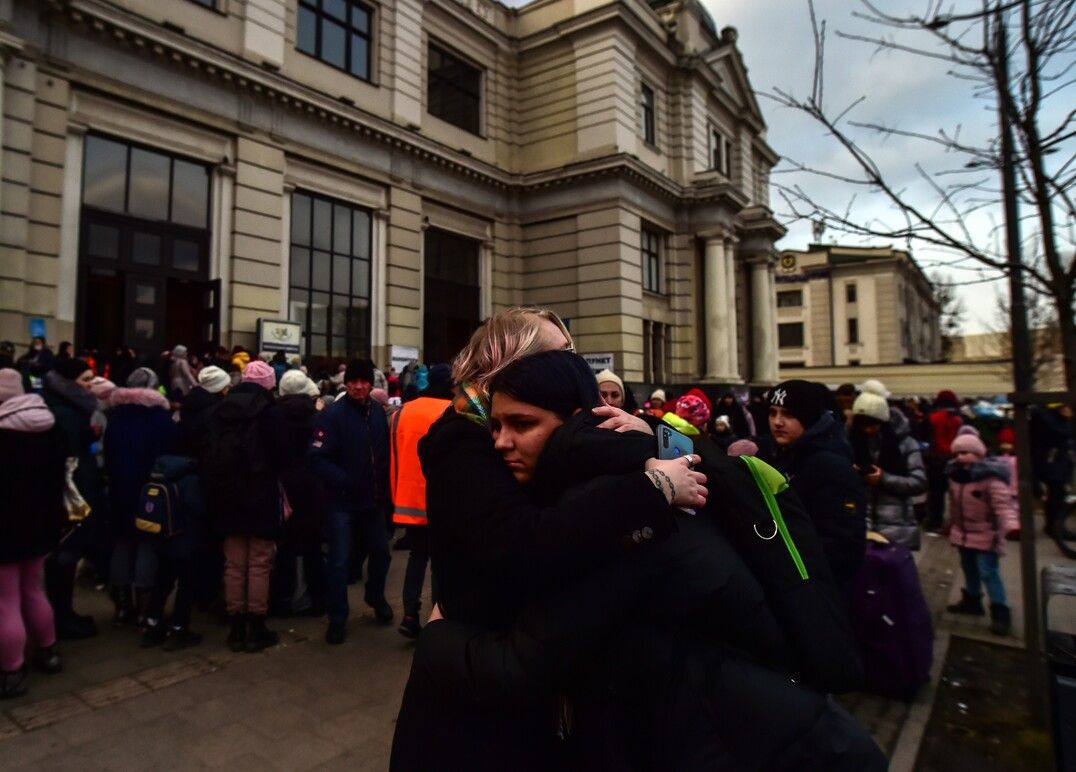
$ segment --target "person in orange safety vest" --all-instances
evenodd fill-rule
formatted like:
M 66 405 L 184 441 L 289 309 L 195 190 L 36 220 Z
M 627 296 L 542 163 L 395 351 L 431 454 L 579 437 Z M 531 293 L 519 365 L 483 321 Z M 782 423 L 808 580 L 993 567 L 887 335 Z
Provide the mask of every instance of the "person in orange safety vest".
M 426 482 L 422 472 L 418 452 L 418 442 L 450 405 L 453 394 L 450 367 L 444 363 L 429 367 L 428 385 L 419 397 L 405 403 L 390 418 L 390 481 L 393 504 L 393 524 L 405 526 L 411 549 L 405 573 L 403 592 L 404 615 L 398 631 L 406 637 L 415 638 L 421 630 L 419 619 L 422 589 L 429 557 L 426 509 Z

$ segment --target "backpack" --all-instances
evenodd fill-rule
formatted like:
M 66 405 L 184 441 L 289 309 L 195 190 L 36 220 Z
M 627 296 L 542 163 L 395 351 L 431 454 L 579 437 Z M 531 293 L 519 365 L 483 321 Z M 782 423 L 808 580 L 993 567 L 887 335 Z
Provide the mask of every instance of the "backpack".
M 248 392 L 228 394 L 214 410 L 206 423 L 206 433 L 200 465 L 200 473 L 206 493 L 226 506 L 233 506 L 251 487 L 265 484 L 265 475 L 270 467 L 270 458 L 260 429 L 258 417 L 271 404 L 264 395 Z
M 190 528 L 191 504 L 183 492 L 185 480 L 193 475 L 196 465 L 194 459 L 182 456 L 172 456 L 164 455 L 156 460 L 150 475 L 150 481 L 143 486 L 139 499 L 138 513 L 135 519 L 135 527 L 142 533 L 169 539 Z

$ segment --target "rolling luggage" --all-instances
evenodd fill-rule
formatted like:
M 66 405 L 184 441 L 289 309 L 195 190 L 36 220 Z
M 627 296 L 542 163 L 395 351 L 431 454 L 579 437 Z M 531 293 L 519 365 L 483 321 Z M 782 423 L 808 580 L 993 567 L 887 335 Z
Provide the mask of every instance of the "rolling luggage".
M 920 686 L 928 680 L 932 661 L 934 636 L 931 616 L 922 592 L 914 559 L 907 548 L 893 544 L 878 544 L 869 540 L 864 562 L 852 586 L 851 620 L 863 661 L 867 691 L 889 697 L 910 700 Z

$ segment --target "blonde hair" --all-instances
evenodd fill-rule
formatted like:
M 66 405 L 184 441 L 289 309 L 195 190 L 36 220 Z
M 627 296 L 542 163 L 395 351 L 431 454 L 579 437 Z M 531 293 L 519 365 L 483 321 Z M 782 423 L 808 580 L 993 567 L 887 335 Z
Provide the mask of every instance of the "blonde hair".
M 571 336 L 561 319 L 552 311 L 532 306 L 517 306 L 497 313 L 484 322 L 473 334 L 469 342 L 456 357 L 453 363 L 453 379 L 455 383 L 468 382 L 484 393 L 493 377 L 510 364 L 528 355 L 546 350 L 541 334 L 543 322 L 552 322 L 564 335 L 570 347 L 572 343 Z

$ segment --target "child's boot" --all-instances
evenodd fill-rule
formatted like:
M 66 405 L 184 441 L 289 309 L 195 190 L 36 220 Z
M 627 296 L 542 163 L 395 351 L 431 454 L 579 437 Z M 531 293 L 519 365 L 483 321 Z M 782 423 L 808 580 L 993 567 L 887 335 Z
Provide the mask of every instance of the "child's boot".
M 990 608 L 991 616 L 991 621 L 990 630 L 994 635 L 1005 636 L 1011 634 L 1012 625 L 1011 620 L 1011 611 L 1008 606 L 999 604 L 992 604 Z
M 976 616 L 983 616 L 985 612 L 983 605 L 981 596 L 972 595 L 965 589 L 961 589 L 962 597 L 958 603 L 949 605 L 945 608 L 949 613 Z

